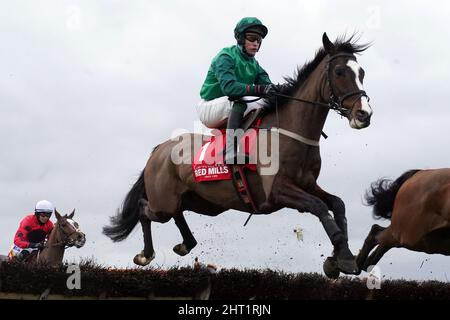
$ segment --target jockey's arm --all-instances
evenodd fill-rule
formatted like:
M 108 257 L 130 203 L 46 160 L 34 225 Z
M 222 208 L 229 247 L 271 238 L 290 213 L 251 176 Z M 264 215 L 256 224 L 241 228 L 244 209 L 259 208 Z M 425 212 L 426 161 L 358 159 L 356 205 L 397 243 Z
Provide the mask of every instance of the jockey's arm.
M 234 69 L 235 69 L 234 63 L 231 57 L 224 54 L 219 57 L 216 62 L 215 67 L 215 75 L 219 83 L 223 93 L 227 96 L 232 97 L 255 96 L 263 96 L 265 92 L 266 86 L 271 83 L 265 84 L 247 84 L 239 81 L 236 77 Z
M 29 219 L 26 218 L 22 220 L 18 229 L 16 232 L 14 240 L 14 244 L 22 248 L 26 248 L 30 246 L 30 242 L 26 240 L 26 235 L 29 231 L 28 232 L 27 228 L 29 224 Z
M 272 84 L 272 83 L 268 74 L 258 63 L 259 69 L 259 71 L 256 80 L 255 79 L 255 84 L 259 84 L 268 85 Z

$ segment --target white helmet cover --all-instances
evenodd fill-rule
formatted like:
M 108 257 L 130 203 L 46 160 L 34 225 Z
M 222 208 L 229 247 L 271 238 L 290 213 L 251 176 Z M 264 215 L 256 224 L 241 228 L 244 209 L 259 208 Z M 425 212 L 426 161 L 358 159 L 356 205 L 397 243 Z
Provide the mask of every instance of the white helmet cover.
M 35 207 L 35 213 L 53 213 L 54 209 L 54 207 L 52 203 L 46 200 L 42 200 L 38 202 L 37 203 Z

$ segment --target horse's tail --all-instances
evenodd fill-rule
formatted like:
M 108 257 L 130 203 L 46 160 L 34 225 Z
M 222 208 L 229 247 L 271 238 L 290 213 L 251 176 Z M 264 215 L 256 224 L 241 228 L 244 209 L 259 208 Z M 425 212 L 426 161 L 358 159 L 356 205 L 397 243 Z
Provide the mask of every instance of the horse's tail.
M 140 207 L 139 200 L 143 198 L 146 199 L 146 196 L 144 180 L 144 169 L 140 176 L 126 196 L 123 203 L 121 212 L 119 208 L 115 216 L 110 217 L 110 226 L 103 226 L 103 234 L 109 237 L 112 241 L 117 242 L 124 240 L 132 231 L 139 221 Z
M 410 170 L 404 173 L 394 181 L 388 179 L 382 178 L 372 183 L 370 188 L 365 195 L 366 205 L 373 206 L 373 214 L 375 218 L 383 218 L 390 219 L 392 214 L 395 198 L 400 188 L 404 183 L 407 180 L 420 170 L 414 169 L 415 170 Z

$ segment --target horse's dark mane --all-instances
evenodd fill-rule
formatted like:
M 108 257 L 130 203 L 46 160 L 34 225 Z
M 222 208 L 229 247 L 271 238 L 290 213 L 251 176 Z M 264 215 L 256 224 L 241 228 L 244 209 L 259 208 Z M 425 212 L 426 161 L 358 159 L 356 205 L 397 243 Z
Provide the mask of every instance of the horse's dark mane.
M 291 97 L 317 67 L 327 54 L 327 53 L 322 46 L 316 53 L 313 60 L 306 62 L 302 67 L 298 67 L 293 77 L 283 77 L 287 81 L 282 86 L 280 93 Z M 345 34 L 338 37 L 334 43 L 337 52 L 356 54 L 363 52 L 370 47 L 371 43 L 363 44 L 358 44 L 360 36 L 354 33 L 347 39 Z M 265 100 L 265 105 L 268 106 L 275 104 L 275 97 Z M 279 101 L 285 100 L 282 98 L 278 98 Z M 268 108 L 273 110 L 275 108 Z

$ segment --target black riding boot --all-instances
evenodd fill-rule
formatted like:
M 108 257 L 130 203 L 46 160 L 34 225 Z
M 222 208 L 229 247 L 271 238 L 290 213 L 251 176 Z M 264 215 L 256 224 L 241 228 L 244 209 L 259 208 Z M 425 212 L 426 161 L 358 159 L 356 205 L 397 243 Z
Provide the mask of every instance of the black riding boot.
M 242 121 L 244 112 L 246 108 L 246 104 L 235 103 L 231 111 L 230 115 L 228 119 L 226 134 L 226 136 L 225 161 L 224 159 L 225 164 L 235 164 L 237 156 L 237 146 L 239 135 L 236 135 L 236 130 L 240 128 Z

